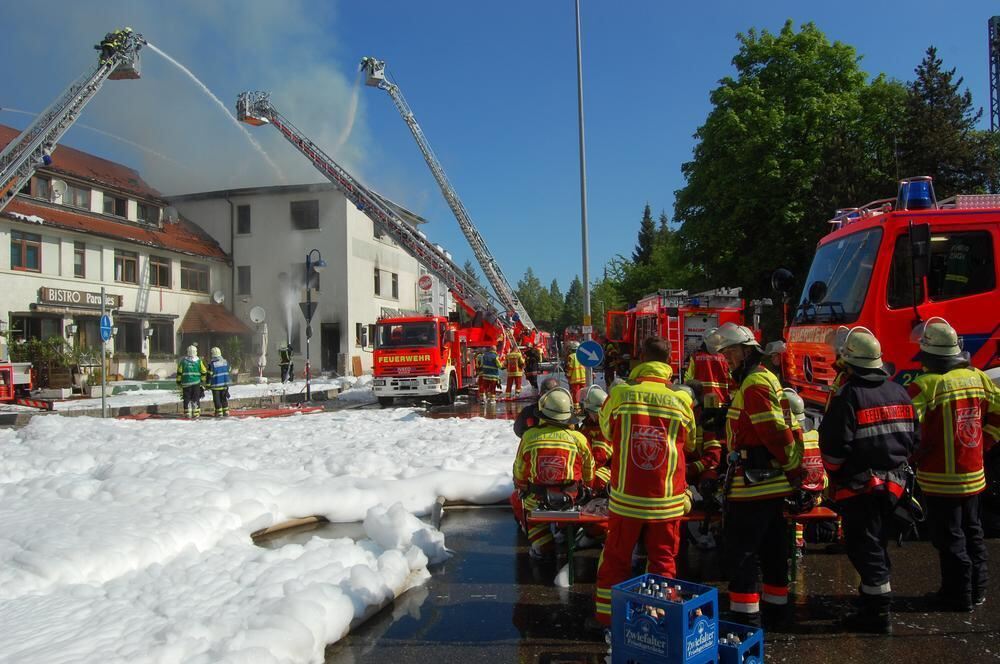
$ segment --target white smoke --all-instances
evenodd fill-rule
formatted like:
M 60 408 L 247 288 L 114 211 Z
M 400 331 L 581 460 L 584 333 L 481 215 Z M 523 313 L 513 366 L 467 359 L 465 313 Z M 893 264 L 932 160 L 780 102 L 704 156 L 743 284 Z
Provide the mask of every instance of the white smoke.
M 332 3 L 291 0 L 276 3 L 257 0 L 175 0 L 169 3 L 140 3 L 129 0 L 51 0 L 45 3 L 7 3 L 4 22 L 12 28 L 0 47 L 6 61 L 20 64 L 7 70 L 0 106 L 45 108 L 77 75 L 97 65 L 97 52 L 92 47 L 110 30 L 128 25 L 189 68 L 231 111 L 238 93 L 250 89 L 271 91 L 275 107 L 349 170 L 361 171 L 367 136 L 355 86 L 356 61 L 350 56 L 336 57 L 336 21 Z M 181 167 L 143 152 L 116 145 L 90 133 L 71 129 L 63 143 L 136 167 L 151 184 L 166 194 L 281 184 L 273 168 L 190 79 L 154 52 L 143 50 L 140 80 L 109 81 L 80 117 L 86 124 L 132 141 L 185 165 Z M 289 182 L 316 182 L 323 178 L 271 127 L 248 128 Z

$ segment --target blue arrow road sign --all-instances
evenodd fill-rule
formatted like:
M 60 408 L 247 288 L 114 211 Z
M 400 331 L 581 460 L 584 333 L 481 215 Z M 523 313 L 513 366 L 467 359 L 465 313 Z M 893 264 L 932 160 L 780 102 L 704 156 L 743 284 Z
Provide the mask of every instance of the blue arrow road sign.
M 106 342 L 110 340 L 112 336 L 112 323 L 110 318 L 111 317 L 105 314 L 100 318 L 100 333 L 102 341 Z
M 579 362 L 585 367 L 594 367 L 600 364 L 604 357 L 604 353 L 603 349 L 599 343 L 593 340 L 589 340 L 582 343 L 576 351 L 576 356 Z

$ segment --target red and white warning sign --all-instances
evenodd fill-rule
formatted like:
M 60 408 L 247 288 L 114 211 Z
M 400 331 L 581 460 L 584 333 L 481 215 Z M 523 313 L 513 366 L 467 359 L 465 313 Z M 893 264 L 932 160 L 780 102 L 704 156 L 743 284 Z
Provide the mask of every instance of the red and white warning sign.
M 426 274 L 421 276 L 418 280 L 418 285 L 421 289 L 426 291 L 432 289 L 433 282 L 432 277 Z

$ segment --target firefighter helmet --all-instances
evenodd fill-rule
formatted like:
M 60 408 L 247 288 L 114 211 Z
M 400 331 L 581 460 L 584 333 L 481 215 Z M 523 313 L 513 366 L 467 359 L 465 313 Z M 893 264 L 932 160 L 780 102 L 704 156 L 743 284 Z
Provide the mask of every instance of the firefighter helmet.
M 682 384 L 671 387 L 676 392 L 681 392 L 687 394 L 694 401 L 696 400 L 696 396 L 695 391 L 692 387 L 686 384 Z
M 542 418 L 558 424 L 569 424 L 573 415 L 573 401 L 569 391 L 562 387 L 558 387 L 540 396 L 538 403 L 538 407 Z
M 574 351 L 575 351 L 580 347 L 580 343 L 577 341 L 570 341 L 568 345 L 569 350 Z
M 769 356 L 771 355 L 784 353 L 786 350 L 786 345 L 784 341 L 779 340 L 770 342 L 765 346 L 764 350 L 764 354 Z
M 803 400 L 795 390 L 790 388 L 783 388 L 783 395 L 788 402 L 790 411 L 795 418 L 801 422 L 805 420 L 805 404 Z
M 840 355 L 847 364 L 856 367 L 870 369 L 878 369 L 883 367 L 881 344 L 872 332 L 866 328 L 861 326 L 852 328 L 846 336 L 840 351 Z
M 828 343 L 838 358 L 841 356 L 844 344 L 851 329 L 852 328 L 842 325 L 828 337 Z
M 221 350 L 217 347 L 212 347 L 210 351 L 212 359 L 213 358 L 221 358 L 222 356 Z
M 591 385 L 583 394 L 581 400 L 581 405 L 586 412 L 594 413 L 598 412 L 608 396 L 604 389 L 596 385 Z
M 760 349 L 760 346 L 753 333 L 748 327 L 728 322 L 718 328 L 712 336 L 712 341 L 717 351 L 720 351 L 735 346 L 748 346 Z
M 197 357 L 198 353 L 198 349 L 195 345 L 191 345 L 187 347 L 187 356 L 192 357 Z
M 717 327 L 712 327 L 705 330 L 702 335 L 702 340 L 708 352 L 712 353 L 716 353 L 718 349 L 714 345 L 716 337 L 715 336 L 718 329 Z
M 911 335 L 911 339 L 919 344 L 921 351 L 930 355 L 942 357 L 956 357 L 963 351 L 963 342 L 953 327 L 945 319 L 938 317 L 933 317 L 916 327 Z
M 539 385 L 539 392 L 541 396 L 548 392 L 560 386 L 558 379 L 554 377 L 550 376 L 542 380 Z

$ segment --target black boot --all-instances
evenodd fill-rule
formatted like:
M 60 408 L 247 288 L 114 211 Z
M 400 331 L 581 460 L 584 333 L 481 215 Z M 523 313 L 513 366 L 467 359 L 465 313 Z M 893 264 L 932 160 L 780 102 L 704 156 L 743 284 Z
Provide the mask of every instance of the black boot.
M 856 611 L 849 614 L 841 620 L 840 626 L 847 631 L 880 634 L 888 635 L 892 633 L 891 620 L 891 598 L 886 595 L 860 595 L 860 608 Z

